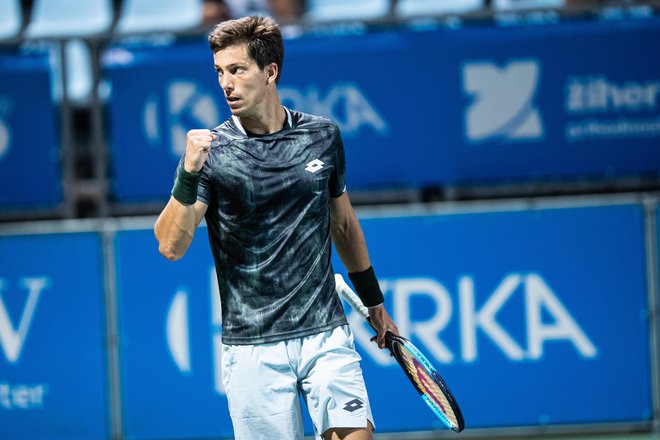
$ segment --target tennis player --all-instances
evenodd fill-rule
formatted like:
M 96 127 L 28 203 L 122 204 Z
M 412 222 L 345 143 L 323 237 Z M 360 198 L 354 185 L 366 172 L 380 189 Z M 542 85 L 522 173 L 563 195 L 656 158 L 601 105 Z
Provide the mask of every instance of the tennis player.
M 371 439 L 374 423 L 354 341 L 335 288 L 331 256 L 331 241 L 335 246 L 363 303 L 368 306 L 370 320 L 378 333 L 376 342 L 383 349 L 385 332 L 399 332 L 383 305 L 383 297 L 370 262 L 363 233 L 345 188 L 345 167 L 343 145 L 338 127 L 328 119 L 287 109 L 281 103 L 277 89 L 284 53 L 282 37 L 277 23 L 271 18 L 247 17 L 218 24 L 209 37 L 219 84 L 233 116 L 213 130 L 198 129 L 188 132 L 185 154 L 177 169 L 171 197 L 154 226 L 160 252 L 171 261 L 183 257 L 200 222 L 205 217 L 219 284 L 222 305 L 223 377 L 236 439 L 299 439 L 304 437 L 299 395 L 305 399 L 318 439 Z

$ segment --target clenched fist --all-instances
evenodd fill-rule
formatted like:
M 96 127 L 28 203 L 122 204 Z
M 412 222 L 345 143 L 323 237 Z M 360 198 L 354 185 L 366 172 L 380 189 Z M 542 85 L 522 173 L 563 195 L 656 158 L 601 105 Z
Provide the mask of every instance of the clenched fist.
M 218 137 L 207 129 L 197 129 L 188 131 L 187 138 L 184 167 L 187 172 L 199 172 L 207 159 L 211 148 L 211 143 Z

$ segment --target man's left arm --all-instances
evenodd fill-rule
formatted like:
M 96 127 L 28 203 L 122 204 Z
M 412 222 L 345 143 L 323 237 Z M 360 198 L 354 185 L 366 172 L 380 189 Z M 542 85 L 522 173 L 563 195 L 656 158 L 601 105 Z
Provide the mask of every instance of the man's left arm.
M 330 229 L 332 240 L 339 255 L 359 296 L 368 308 L 370 321 L 378 333 L 376 340 L 380 348 L 385 348 L 385 334 L 389 331 L 398 336 L 398 329 L 382 303 L 382 295 L 372 267 L 370 261 L 363 232 L 356 214 L 348 196 L 348 192 L 344 192 L 341 196 L 330 199 L 330 216 L 331 220 Z

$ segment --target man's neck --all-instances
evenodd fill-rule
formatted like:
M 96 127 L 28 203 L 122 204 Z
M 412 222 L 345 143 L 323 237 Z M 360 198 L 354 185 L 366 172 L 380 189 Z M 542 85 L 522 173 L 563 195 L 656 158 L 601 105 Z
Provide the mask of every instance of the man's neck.
M 245 130 L 256 135 L 264 135 L 274 133 L 283 129 L 287 116 L 286 112 L 279 100 L 272 105 L 268 106 L 256 117 L 239 117 L 240 123 Z

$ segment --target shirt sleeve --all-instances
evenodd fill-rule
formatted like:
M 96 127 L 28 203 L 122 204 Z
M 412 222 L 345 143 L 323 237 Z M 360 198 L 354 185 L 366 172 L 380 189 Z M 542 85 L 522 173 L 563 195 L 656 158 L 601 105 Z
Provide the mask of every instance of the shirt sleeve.
M 335 161 L 332 173 L 329 180 L 329 189 L 331 197 L 339 197 L 346 191 L 346 167 L 344 149 L 340 131 L 338 127 L 334 124 L 334 138 L 332 144 L 333 153 Z
M 209 177 L 208 168 L 206 163 L 201 170 L 201 177 L 198 188 L 197 199 L 199 201 L 201 201 L 208 205 L 210 204 L 211 196 L 211 187 Z

